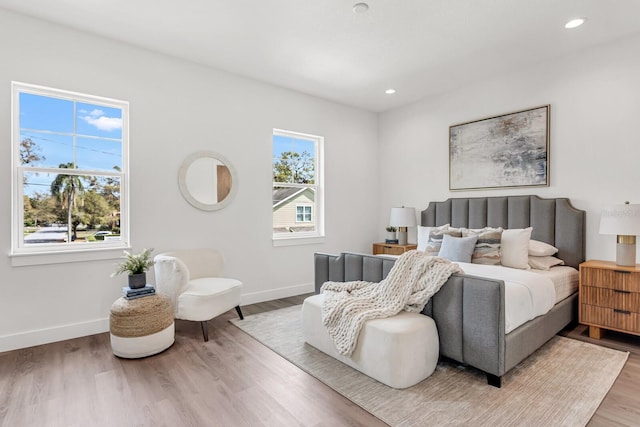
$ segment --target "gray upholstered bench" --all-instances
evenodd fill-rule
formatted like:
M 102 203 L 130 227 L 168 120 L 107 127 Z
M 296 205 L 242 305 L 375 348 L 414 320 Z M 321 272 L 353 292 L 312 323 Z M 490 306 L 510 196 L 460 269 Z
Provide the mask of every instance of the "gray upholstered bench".
M 424 314 L 403 312 L 389 318 L 368 320 L 363 326 L 358 338 L 357 346 L 350 357 L 343 356 L 338 353 L 332 340 L 322 322 L 321 315 L 322 294 L 310 296 L 304 300 L 302 311 L 303 332 L 306 343 L 388 386 L 399 389 L 410 387 L 430 376 L 436 368 L 439 352 L 439 339 L 434 320 Z

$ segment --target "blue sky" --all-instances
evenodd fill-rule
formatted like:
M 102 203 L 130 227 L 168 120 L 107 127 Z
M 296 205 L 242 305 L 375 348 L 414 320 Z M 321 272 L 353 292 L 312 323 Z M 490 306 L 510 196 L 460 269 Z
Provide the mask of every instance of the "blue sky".
M 78 167 L 83 169 L 112 170 L 114 166 L 122 167 L 122 110 L 101 105 L 75 102 L 76 114 L 74 118 L 74 101 L 26 93 L 20 93 L 20 139 L 29 138 L 37 144 L 39 154 L 44 156 L 45 160 L 32 164 L 33 166 L 56 167 L 60 164 L 74 161 L 74 151 Z M 76 136 L 74 146 L 74 133 Z
M 282 152 L 290 151 L 294 152 L 301 153 L 306 150 L 310 154 L 311 158 L 314 158 L 314 142 L 309 140 L 295 138 L 278 135 L 273 135 L 273 153 L 274 159 L 278 159 Z
M 106 106 L 79 102 L 75 102 L 75 118 L 74 114 L 74 101 L 20 92 L 20 141 L 29 138 L 37 144 L 36 153 L 45 159 L 28 165 L 32 166 L 45 167 L 57 167 L 61 164 L 74 162 L 74 156 L 78 168 L 96 170 L 113 171 L 114 166 L 122 167 L 122 110 Z M 24 190 L 25 194 L 32 195 L 34 191 L 47 192 L 55 174 L 35 173 L 25 173 L 27 180 Z

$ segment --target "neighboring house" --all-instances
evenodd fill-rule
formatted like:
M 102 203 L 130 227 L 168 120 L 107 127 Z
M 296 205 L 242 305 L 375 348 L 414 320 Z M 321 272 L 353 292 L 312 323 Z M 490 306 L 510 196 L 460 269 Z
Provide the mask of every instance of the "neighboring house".
M 315 207 L 315 194 L 313 190 L 308 188 L 281 188 L 273 190 L 273 222 L 274 232 L 290 232 L 311 231 L 315 230 L 314 205 Z

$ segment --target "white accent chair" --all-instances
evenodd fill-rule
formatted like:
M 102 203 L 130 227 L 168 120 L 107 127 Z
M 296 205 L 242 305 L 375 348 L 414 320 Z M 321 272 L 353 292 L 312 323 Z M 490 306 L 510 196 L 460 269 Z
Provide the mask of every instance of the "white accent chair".
M 221 253 L 214 249 L 189 249 L 159 254 L 154 258 L 156 286 L 158 291 L 169 296 L 173 305 L 175 318 L 192 321 L 200 321 L 204 339 L 208 341 L 207 321 L 235 307 L 240 319 L 244 319 L 240 305 L 242 281 L 224 277 L 224 259 Z

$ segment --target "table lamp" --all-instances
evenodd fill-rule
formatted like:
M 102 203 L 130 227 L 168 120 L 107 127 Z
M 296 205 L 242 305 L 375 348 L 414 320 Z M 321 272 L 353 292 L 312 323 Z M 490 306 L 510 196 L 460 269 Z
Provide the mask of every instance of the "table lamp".
M 415 208 L 411 207 L 406 207 L 395 207 L 391 209 L 390 220 L 390 226 L 398 227 L 398 245 L 407 245 L 407 228 L 416 226 L 416 221 Z
M 624 204 L 605 206 L 602 210 L 599 233 L 602 234 L 612 234 L 617 235 L 616 258 L 616 264 L 620 266 L 636 266 L 636 236 L 640 234 L 640 204 L 629 204 L 629 201 Z

